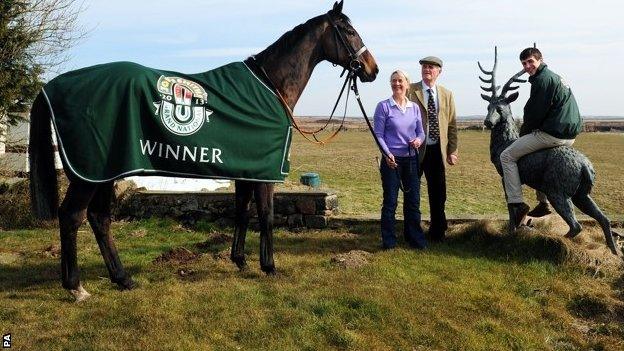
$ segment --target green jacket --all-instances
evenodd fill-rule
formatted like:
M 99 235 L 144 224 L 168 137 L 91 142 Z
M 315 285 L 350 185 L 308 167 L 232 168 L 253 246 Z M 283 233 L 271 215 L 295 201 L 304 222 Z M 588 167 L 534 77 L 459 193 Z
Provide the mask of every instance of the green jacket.
M 570 88 L 562 78 L 547 68 L 547 65 L 542 63 L 538 69 L 536 74 L 530 77 L 531 89 L 530 96 L 524 108 L 524 122 L 520 130 L 520 135 L 526 135 L 537 129 L 557 138 L 562 139 L 574 139 L 580 132 L 582 128 L 582 121 L 577 104 Z

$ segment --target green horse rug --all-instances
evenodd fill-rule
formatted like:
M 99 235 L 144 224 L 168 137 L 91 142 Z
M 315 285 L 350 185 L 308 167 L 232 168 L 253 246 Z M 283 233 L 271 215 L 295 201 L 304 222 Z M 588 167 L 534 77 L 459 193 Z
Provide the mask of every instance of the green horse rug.
M 86 182 L 105 182 L 133 175 L 159 175 L 198 178 L 222 178 L 257 181 L 282 182 L 289 171 L 289 150 L 291 138 L 291 126 L 289 118 L 277 97 L 243 62 L 235 62 L 207 72 L 196 74 L 186 74 L 149 68 L 130 62 L 116 62 L 89 67 L 60 75 L 44 86 L 43 92 L 49 106 L 64 167 Z

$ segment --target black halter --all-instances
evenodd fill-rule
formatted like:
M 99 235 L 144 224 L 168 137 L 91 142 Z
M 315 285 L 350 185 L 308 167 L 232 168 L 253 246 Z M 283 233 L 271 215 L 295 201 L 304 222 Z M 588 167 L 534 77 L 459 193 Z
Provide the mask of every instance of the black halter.
M 335 42 L 340 42 L 347 51 L 349 53 L 350 61 L 347 67 L 345 67 L 341 75 L 344 75 L 345 71 L 349 71 L 349 72 L 339 96 L 331 116 L 332 116 L 341 97 L 345 87 L 349 81 L 350 88 L 355 94 L 359 106 L 371 133 L 380 151 L 384 156 L 389 157 L 383 149 L 374 131 L 371 123 L 362 104 L 357 86 L 357 72 L 363 68 L 359 59 L 359 58 L 367 49 L 364 44 L 357 52 L 346 39 L 344 35 L 328 11 L 327 17 L 334 30 L 335 37 L 339 39 Z M 395 170 L 397 173 L 399 180 L 399 186 L 403 192 L 407 193 L 411 190 L 403 185 L 401 174 L 398 166 Z M 337 43 L 336 46 L 336 58 L 339 54 L 339 48 Z M 411 164 L 407 172 L 412 173 Z M 347 95 L 347 102 L 348 100 L 348 93 Z
M 336 40 L 336 57 L 340 56 L 339 55 L 339 51 L 338 42 L 342 43 L 342 45 L 347 51 L 349 53 L 350 61 L 347 67 L 349 67 L 344 69 L 352 72 L 356 72 L 362 69 L 362 65 L 359 59 L 362 54 L 368 49 L 364 44 L 357 52 L 350 43 L 351 42 L 347 41 L 343 33 L 336 23 L 329 12 L 326 15 L 327 18 L 334 30 L 334 36 L 339 40 Z

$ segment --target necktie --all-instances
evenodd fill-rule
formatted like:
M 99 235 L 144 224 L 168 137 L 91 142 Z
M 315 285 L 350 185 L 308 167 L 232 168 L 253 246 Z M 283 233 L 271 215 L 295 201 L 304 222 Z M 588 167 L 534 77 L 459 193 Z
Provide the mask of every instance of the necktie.
M 428 89 L 427 91 L 429 95 L 428 102 L 427 111 L 429 126 L 429 137 L 432 142 L 438 142 L 439 138 L 439 125 L 436 107 L 435 106 L 434 98 L 432 89 Z

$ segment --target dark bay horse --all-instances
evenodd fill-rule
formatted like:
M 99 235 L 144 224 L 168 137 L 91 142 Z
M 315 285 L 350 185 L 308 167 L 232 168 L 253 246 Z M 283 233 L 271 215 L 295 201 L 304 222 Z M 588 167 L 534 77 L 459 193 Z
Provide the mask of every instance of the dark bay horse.
M 80 283 L 76 245 L 77 231 L 86 217 L 92 227 L 111 280 L 122 289 L 133 289 L 136 285 L 121 263 L 110 231 L 113 182 L 95 183 L 85 181 L 72 174 L 65 165 L 66 174 L 70 182 L 66 195 L 59 208 L 58 203 L 58 187 L 54 165 L 50 122 L 52 114 L 40 93 L 32 107 L 29 151 L 30 161 L 31 199 L 35 215 L 44 219 L 52 219 L 58 216 L 60 229 L 61 249 L 62 286 L 69 291 L 78 302 L 90 296 Z M 293 110 L 316 65 L 324 60 L 351 70 L 364 82 L 372 82 L 378 73 L 377 64 L 346 15 L 342 13 L 343 1 L 334 3 L 333 9 L 325 14 L 315 17 L 287 32 L 265 50 L 245 61 L 252 71 L 281 96 L 289 109 Z M 245 238 L 249 220 L 249 205 L 254 195 L 260 226 L 260 267 L 267 275 L 276 272 L 273 257 L 273 183 L 235 180 L 236 222 L 230 259 L 242 270 L 246 265 L 244 253 Z

